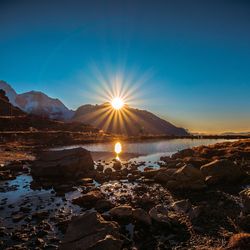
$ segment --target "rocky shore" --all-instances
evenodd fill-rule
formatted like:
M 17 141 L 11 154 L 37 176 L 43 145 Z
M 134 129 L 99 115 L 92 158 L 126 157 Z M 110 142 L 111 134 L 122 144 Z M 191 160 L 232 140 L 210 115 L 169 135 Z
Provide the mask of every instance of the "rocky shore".
M 24 150 L 16 157 L 19 152 L 13 152 L 14 148 L 9 148 L 1 151 L 0 186 L 0 249 L 72 249 L 105 249 L 109 250 L 130 249 L 250 249 L 250 139 L 231 142 L 228 142 L 182 150 L 169 157 L 162 157 L 157 168 L 151 168 L 144 162 L 121 162 L 114 159 L 110 162 L 102 161 L 94 162 L 90 154 L 87 150 L 80 148 L 68 150 L 39 152 L 36 156 Z

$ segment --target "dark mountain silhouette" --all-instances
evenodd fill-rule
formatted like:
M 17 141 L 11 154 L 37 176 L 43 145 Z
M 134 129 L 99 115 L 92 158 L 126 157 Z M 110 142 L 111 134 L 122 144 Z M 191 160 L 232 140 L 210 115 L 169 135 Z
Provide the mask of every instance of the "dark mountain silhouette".
M 0 89 L 0 116 L 11 116 L 9 117 L 16 116 L 21 116 L 25 114 L 22 110 L 17 107 L 13 106 L 9 101 L 9 99 L 6 95 L 6 94 L 4 90 Z
M 111 108 L 109 103 L 105 103 L 101 105 L 84 105 L 78 108 L 75 113 L 72 119 L 74 121 L 82 122 L 86 124 L 90 124 L 111 133 L 119 134 L 134 135 L 139 135 L 137 134 L 146 135 L 167 135 L 184 136 L 188 135 L 187 131 L 183 128 L 179 128 L 168 122 L 145 110 L 141 110 L 132 108 L 127 106 L 121 111 L 115 111 Z

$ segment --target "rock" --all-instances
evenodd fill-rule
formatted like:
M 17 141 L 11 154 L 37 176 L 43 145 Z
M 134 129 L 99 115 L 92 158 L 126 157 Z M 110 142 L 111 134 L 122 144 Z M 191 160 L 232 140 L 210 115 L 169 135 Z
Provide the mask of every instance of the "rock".
M 37 161 L 36 160 L 31 168 L 31 173 L 33 177 L 58 179 L 62 178 L 69 179 L 67 178 L 74 179 L 85 176 L 89 172 L 94 170 L 94 163 L 90 154 L 90 152 L 85 149 L 81 148 L 77 148 L 73 149 L 56 151 L 47 151 L 40 154 Z
M 202 173 L 206 178 L 206 181 L 210 183 L 211 184 L 216 184 L 222 181 L 229 182 L 234 182 L 238 180 L 242 177 L 243 177 L 245 173 L 244 172 L 241 168 L 232 162 L 232 161 L 224 159 L 219 159 L 221 160 L 215 160 L 207 164 L 203 165 L 200 169 Z
M 158 172 L 155 176 L 154 178 L 156 182 L 163 183 L 165 183 L 169 181 L 170 179 L 171 181 L 171 176 L 175 173 L 176 169 L 160 169 L 160 171 L 158 171 Z
M 47 218 L 49 216 L 49 212 L 47 211 L 38 211 L 32 214 L 32 219 L 36 219 L 41 220 Z
M 188 199 L 184 200 L 182 200 L 174 202 L 172 205 L 173 209 L 178 212 L 181 212 L 185 213 L 189 211 L 192 207 L 192 205 Z
M 156 169 L 158 170 L 153 169 L 145 171 L 142 173 L 145 178 L 154 178 L 160 171 L 161 173 L 161 169 Z
M 243 212 L 246 214 L 250 214 L 250 188 L 247 188 L 240 192 L 240 196 L 242 200 L 243 208 Z
M 111 168 L 107 167 L 104 171 L 104 174 L 107 175 L 111 175 L 113 172 Z
M 199 217 L 202 211 L 202 207 L 200 206 L 193 206 L 195 207 L 191 207 L 191 208 L 188 212 L 188 216 L 192 222 L 193 219 L 194 220 Z
M 117 170 L 115 171 L 121 170 L 122 166 L 120 161 L 116 161 L 115 163 L 114 161 L 113 168 L 113 169 Z
M 187 157 L 192 156 L 196 153 L 195 152 L 193 149 L 187 148 L 189 149 L 185 149 L 178 152 L 172 155 L 173 160 L 174 159 Z
M 100 163 L 99 162 L 96 168 L 97 170 L 102 172 L 104 168 L 104 166 Z
M 72 203 L 76 204 L 83 207 L 89 208 L 94 206 L 98 200 L 100 200 L 104 198 L 104 195 L 100 192 L 102 191 L 97 190 L 93 190 L 77 198 L 73 199 Z
M 101 215 L 95 212 L 89 212 L 81 216 L 73 218 L 69 225 L 61 245 L 60 245 L 59 249 L 62 250 L 76 249 L 80 250 L 99 249 L 107 249 L 116 250 L 121 249 L 122 241 L 120 240 L 119 227 L 117 223 L 112 221 L 105 221 Z
M 110 201 L 105 199 L 101 199 L 97 201 L 94 207 L 95 207 L 95 209 L 99 212 L 103 212 L 108 210 L 114 207 L 114 204 Z
M 127 205 L 123 205 L 115 207 L 110 210 L 110 215 L 119 219 L 127 219 L 132 217 L 132 212 L 133 210 L 131 206 Z
M 166 183 L 169 188 L 176 189 L 189 189 L 198 190 L 202 189 L 206 187 L 203 176 L 202 175 L 200 171 L 200 170 L 195 168 L 190 165 L 186 165 L 182 167 L 175 171 L 167 183 Z
M 152 208 L 149 212 L 149 214 L 152 220 L 163 225 L 171 226 L 169 225 L 171 225 L 170 220 L 170 218 L 168 216 L 168 212 L 167 208 L 163 207 L 165 206 L 160 205 L 156 205 L 156 206 Z
M 148 213 L 144 210 L 140 208 L 136 208 L 138 209 L 134 209 L 132 212 L 132 215 L 134 219 L 138 222 L 148 225 L 151 225 L 152 221 L 151 223 L 151 218 Z
M 14 215 L 12 215 L 12 218 L 13 222 L 18 222 L 22 220 L 25 216 L 23 213 L 18 213 Z
M 87 249 L 90 250 L 116 250 L 121 249 L 122 241 L 113 237 L 112 235 L 107 235 L 104 239 L 100 240 L 95 244 L 89 248 Z
M 226 248 L 223 249 L 228 250 L 243 250 L 250 249 L 250 234 L 248 233 L 240 233 L 236 234 L 233 234 L 235 235 L 231 236 L 228 244 Z

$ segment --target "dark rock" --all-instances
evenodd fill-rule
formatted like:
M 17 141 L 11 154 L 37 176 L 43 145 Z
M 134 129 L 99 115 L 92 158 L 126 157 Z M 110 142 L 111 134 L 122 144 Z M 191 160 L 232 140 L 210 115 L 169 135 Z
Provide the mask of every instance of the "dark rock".
M 242 200 L 243 208 L 243 212 L 246 214 L 250 214 L 250 188 L 247 188 L 240 192 L 240 196 Z
M 31 169 L 31 174 L 35 177 L 40 177 L 56 179 L 59 178 L 64 178 L 68 179 L 69 178 L 73 179 L 78 178 L 85 175 L 94 169 L 94 163 L 90 154 L 90 152 L 85 149 L 81 148 L 77 148 L 75 149 L 64 150 L 58 151 L 47 151 L 40 154 L 37 161 L 35 161 Z
M 151 225 L 152 221 L 151 223 L 151 218 L 148 213 L 144 210 L 140 208 L 136 208 L 138 209 L 134 209 L 132 212 L 133 217 L 136 221 L 147 225 Z
M 77 198 L 72 201 L 73 203 L 83 207 L 90 208 L 88 207 L 93 207 L 96 203 L 99 200 L 104 198 L 104 195 L 100 192 L 102 191 L 97 190 L 93 190 Z
M 127 219 L 132 217 L 132 212 L 133 210 L 131 206 L 127 205 L 123 205 L 115 207 L 110 210 L 110 215 L 119 219 Z
M 168 212 L 167 208 L 163 207 L 165 206 L 160 205 L 156 205 L 156 206 L 152 208 L 149 212 L 149 214 L 151 218 L 154 222 L 159 223 L 163 225 L 169 226 L 171 225 L 170 218 L 168 216 Z
M 234 235 L 230 237 L 229 242 L 226 248 L 223 249 L 226 250 L 243 250 L 250 249 L 250 234 L 248 233 L 237 233 L 239 234 L 234 234 Z
M 244 171 L 237 165 L 233 163 L 233 162 L 229 160 L 222 159 L 220 160 L 216 160 L 202 166 L 200 169 L 202 173 L 206 178 L 206 181 L 210 183 L 210 184 L 214 184 L 218 183 L 222 181 L 230 182 L 234 182 L 238 180 L 245 175 Z
M 119 228 L 118 224 L 116 222 L 110 221 L 109 222 L 104 220 L 101 215 L 95 212 L 87 213 L 81 216 L 73 218 L 69 225 L 64 238 L 61 245 L 59 249 L 63 250 L 76 249 L 80 250 L 99 249 L 108 249 L 117 250 L 121 249 L 122 243 L 120 239 Z

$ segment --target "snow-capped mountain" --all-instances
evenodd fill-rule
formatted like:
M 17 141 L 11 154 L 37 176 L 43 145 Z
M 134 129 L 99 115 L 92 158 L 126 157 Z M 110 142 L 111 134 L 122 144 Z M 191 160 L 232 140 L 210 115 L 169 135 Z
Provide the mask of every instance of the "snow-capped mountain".
M 74 115 L 74 111 L 70 110 L 58 99 L 52 98 L 41 92 L 33 91 L 28 92 L 21 94 L 17 94 L 13 88 L 10 85 L 3 81 L 0 81 L 0 89 L 2 89 L 6 92 L 6 96 L 8 97 L 11 104 L 15 106 L 28 113 L 48 117 L 51 119 L 62 120 L 70 120 L 73 115 Z

